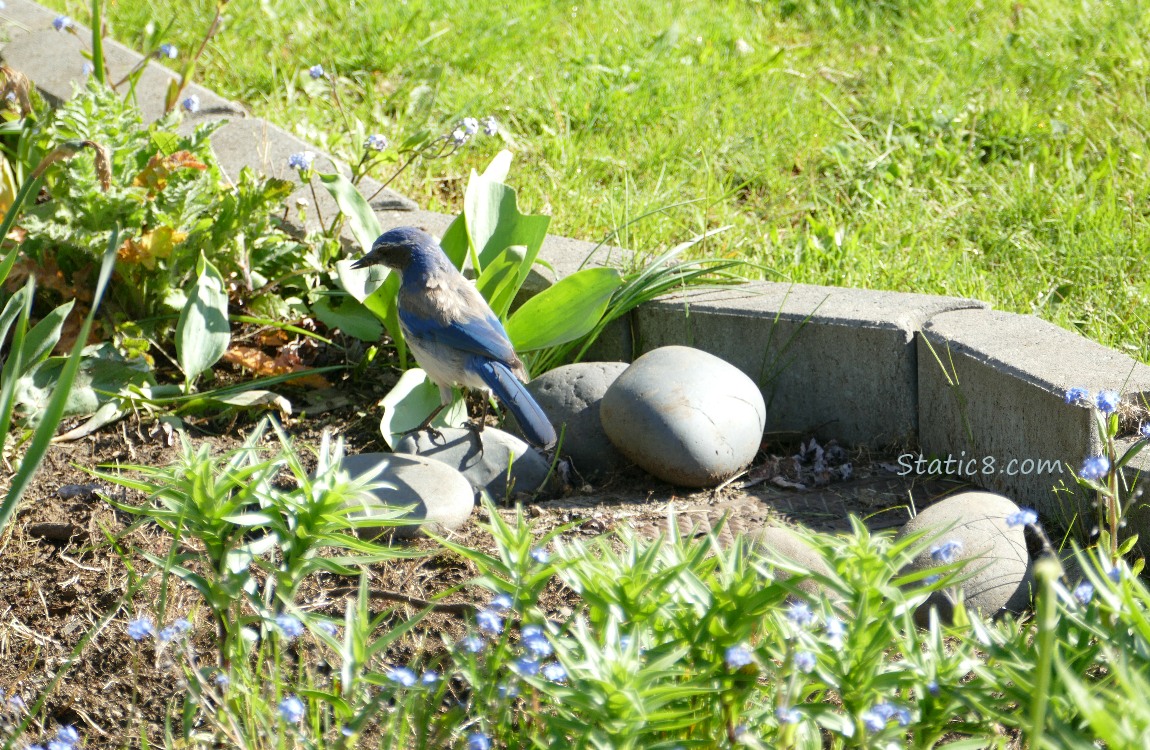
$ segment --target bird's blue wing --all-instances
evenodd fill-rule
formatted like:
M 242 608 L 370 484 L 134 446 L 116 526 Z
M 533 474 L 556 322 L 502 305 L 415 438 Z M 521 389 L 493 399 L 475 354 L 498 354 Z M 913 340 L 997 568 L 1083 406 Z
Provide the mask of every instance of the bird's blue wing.
M 471 317 L 461 321 L 455 320 L 445 323 L 430 317 L 422 316 L 410 311 L 401 309 L 399 313 L 400 320 L 409 333 L 417 338 L 446 346 L 474 355 L 479 355 L 510 364 L 518 359 L 503 327 L 493 314 Z

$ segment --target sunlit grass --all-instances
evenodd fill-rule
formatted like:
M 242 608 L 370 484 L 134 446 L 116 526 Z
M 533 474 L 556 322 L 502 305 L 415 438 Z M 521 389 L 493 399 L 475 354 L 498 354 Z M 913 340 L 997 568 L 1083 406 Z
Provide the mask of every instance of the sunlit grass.
M 749 258 L 794 281 L 980 297 L 1002 309 L 1041 316 L 1150 361 L 1144 252 L 1150 238 L 1146 169 L 1148 22 L 1138 3 L 888 2 L 792 3 L 715 2 L 465 3 L 300 3 L 235 1 L 205 58 L 203 82 L 352 161 L 365 133 L 381 131 L 397 140 L 424 127 L 443 128 L 464 115 L 494 114 L 504 124 L 518 160 L 513 176 L 524 208 L 553 213 L 552 231 L 595 240 L 643 212 L 689 199 L 691 203 L 623 229 L 619 243 L 654 252 L 721 224 L 735 225 L 698 252 Z M 215 7 L 204 0 L 120 0 L 109 7 L 113 36 L 141 46 L 147 23 L 171 27 L 170 37 L 185 53 L 198 41 Z M 469 170 L 484 165 L 501 144 L 488 139 L 455 159 L 418 165 L 395 185 L 432 210 L 458 211 Z M 334 110 L 328 90 L 305 73 L 316 62 L 338 75 L 342 111 Z M 87 2 L 50 0 L 78 19 L 85 19 Z

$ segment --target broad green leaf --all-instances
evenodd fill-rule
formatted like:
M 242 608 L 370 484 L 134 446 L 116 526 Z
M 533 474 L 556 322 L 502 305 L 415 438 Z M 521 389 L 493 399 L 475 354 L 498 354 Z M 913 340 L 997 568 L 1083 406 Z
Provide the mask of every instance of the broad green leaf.
M 500 254 L 484 268 L 476 283 L 478 291 L 485 298 L 497 317 L 501 319 L 505 317 L 519 287 L 519 276 L 526 253 L 526 247 L 513 245 Z
M 470 246 L 476 255 L 476 271 L 479 272 L 500 253 L 511 245 L 523 245 L 529 249 L 525 257 L 525 268 L 520 275 L 524 280 L 541 247 L 551 218 L 544 215 L 528 215 L 520 213 L 517 204 L 515 191 L 507 185 L 487 178 L 473 171 L 465 193 L 464 212 Z
M 392 450 L 403 435 L 419 426 L 441 403 L 438 387 L 430 380 L 422 369 L 414 368 L 405 372 L 397 383 L 382 401 L 384 410 L 380 425 L 381 433 Z M 461 426 L 467 419 L 466 405 L 462 398 L 457 398 L 434 419 L 431 425 L 443 427 Z
M 509 172 L 513 156 L 509 150 L 503 149 L 493 159 L 483 173 L 482 177 L 494 182 L 505 183 Z
M 343 260 L 336 263 L 337 276 L 340 286 L 381 320 L 397 348 L 401 367 L 407 367 L 406 345 L 400 326 L 396 304 L 400 280 L 400 275 L 383 266 L 373 266 L 363 269 L 353 269 L 353 260 Z
M 17 401 L 16 394 L 16 386 L 18 377 L 25 368 L 22 360 L 22 356 L 34 295 L 34 280 L 30 277 L 22 288 L 9 299 L 0 315 L 1 330 L 0 343 L 7 338 L 8 329 L 15 323 L 10 343 L 12 353 L 8 356 L 0 373 L 0 446 L 5 441 Z
M 369 251 L 376 238 L 381 234 L 381 228 L 378 220 L 367 201 L 352 182 L 339 173 L 326 174 L 320 173 L 318 177 L 328 191 L 336 201 L 348 222 L 348 226 L 365 253 Z
M 462 270 L 466 259 L 469 245 L 465 215 L 460 214 L 449 226 L 441 238 L 440 244 L 446 255 L 456 268 Z
M 580 271 L 565 278 L 527 301 L 507 321 L 507 332 L 517 351 L 529 351 L 556 345 L 574 340 L 590 332 L 601 319 L 614 293 L 622 284 L 622 275 L 614 268 L 593 268 Z
M 198 276 L 188 294 L 188 300 L 182 311 L 177 325 L 175 341 L 178 362 L 185 375 L 185 381 L 188 386 L 201 374 L 217 362 L 227 349 L 230 339 L 230 329 L 227 312 L 228 298 L 224 280 L 212 264 L 202 256 L 197 265 Z
M 153 128 L 150 132 L 150 139 L 154 147 L 161 153 L 166 156 L 170 156 L 179 150 L 180 138 L 176 133 L 161 130 L 157 128 Z
M 376 315 L 365 306 L 349 295 L 324 294 L 314 296 L 311 307 L 317 318 L 329 328 L 338 328 L 347 334 L 366 342 L 375 343 L 382 335 L 383 327 Z
M 152 381 L 151 370 L 143 359 L 127 360 L 109 343 L 84 347 L 79 367 L 64 400 L 63 416 L 92 415 L 107 403 L 117 400 L 117 396 L 131 386 L 142 387 Z M 57 390 L 67 358 L 51 357 L 29 369 L 17 382 L 15 398 L 17 403 L 28 416 L 28 424 L 36 424 Z
M 48 355 L 58 342 L 65 319 L 74 306 L 75 300 L 71 300 L 53 310 L 27 333 L 23 346 L 22 360 L 25 370 L 43 360 Z

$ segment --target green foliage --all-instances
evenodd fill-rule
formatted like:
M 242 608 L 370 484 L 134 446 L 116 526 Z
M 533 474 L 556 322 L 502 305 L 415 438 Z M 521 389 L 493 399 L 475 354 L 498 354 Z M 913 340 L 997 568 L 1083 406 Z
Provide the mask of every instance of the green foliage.
M 95 157 L 83 154 L 50 166 L 45 176 L 49 199 L 30 209 L 19 225 L 28 233 L 22 248 L 29 260 L 44 268 L 59 269 L 66 283 L 83 279 L 102 250 L 110 226 L 122 226 L 125 232 L 117 275 L 109 294 L 109 311 L 117 320 L 138 322 L 150 331 L 165 331 L 162 322 L 182 309 L 187 286 L 197 275 L 197 264 L 202 256 L 218 270 L 222 278 L 235 279 L 232 292 L 241 298 L 256 296 L 265 284 L 304 265 L 304 248 L 274 227 L 271 215 L 290 191 L 290 184 L 276 180 L 258 180 L 249 172 L 242 173 L 235 187 L 227 186 L 210 148 L 210 135 L 219 124 L 202 125 L 189 135 L 178 135 L 174 115 L 149 126 L 141 122 L 139 112 L 111 90 L 91 81 L 36 128 L 35 138 L 44 151 L 60 143 L 92 141 L 103 145 L 111 157 L 109 185 L 103 189 Z
M 191 288 L 177 325 L 175 342 L 178 362 L 185 375 L 185 381 L 189 389 L 195 379 L 217 362 L 227 349 L 230 339 L 230 327 L 227 314 L 228 298 L 224 279 L 206 258 L 201 258 L 198 265 L 198 275 Z

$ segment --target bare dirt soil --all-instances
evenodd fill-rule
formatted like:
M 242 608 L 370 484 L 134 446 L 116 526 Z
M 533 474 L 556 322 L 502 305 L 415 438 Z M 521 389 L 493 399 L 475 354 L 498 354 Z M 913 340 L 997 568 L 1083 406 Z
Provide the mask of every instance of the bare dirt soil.
M 135 504 L 146 500 L 95 481 L 84 469 L 112 465 L 167 465 L 177 457 L 178 440 L 155 425 L 130 418 L 81 440 L 53 446 L 17 516 L 0 537 L 0 688 L 32 704 L 46 693 L 44 709 L 25 736 L 29 742 L 53 734 L 59 724 L 74 724 L 83 734 L 87 747 L 125 747 L 143 732 L 162 742 L 164 718 L 180 688 L 175 670 L 126 637 L 125 627 L 133 612 L 153 612 L 157 583 L 153 581 L 101 628 L 98 623 L 117 608 L 134 581 L 151 566 L 139 553 L 167 554 L 170 541 L 159 528 L 114 509 L 99 494 L 104 490 Z M 900 526 L 908 517 L 909 502 L 919 507 L 962 487 L 958 483 L 897 477 L 884 467 L 882 458 L 811 443 L 792 435 L 768 437 L 755 463 L 746 472 L 717 490 L 689 491 L 666 485 L 636 470 L 553 497 L 525 499 L 524 507 L 539 534 L 569 523 L 568 536 L 589 538 L 625 526 L 654 538 L 665 532 L 672 510 L 681 530 L 699 534 L 717 526 L 722 541 L 770 522 L 800 524 L 821 531 L 845 530 L 850 514 L 863 518 L 875 529 Z M 476 572 L 467 561 L 450 552 L 443 552 L 375 567 L 371 587 L 424 600 L 470 580 Z M 283 420 L 298 447 L 317 445 L 325 427 L 345 437 L 348 453 L 382 450 L 375 410 L 342 406 L 315 416 Z M 309 582 L 302 607 L 341 616 L 356 581 L 327 576 Z M 164 622 L 190 615 L 194 623 L 193 647 L 209 654 L 213 630 L 193 591 L 174 587 Z M 451 613 L 433 613 L 397 648 L 400 661 L 445 633 L 461 637 L 464 621 Z M 224 424 L 189 425 L 192 441 L 222 451 L 237 445 L 255 424 L 247 418 Z M 575 596 L 555 584 L 542 603 L 558 615 L 570 614 Z M 473 547 L 491 549 L 491 538 L 473 522 L 455 540 Z M 378 612 L 397 604 L 383 596 L 373 603 Z M 431 553 L 437 545 L 425 540 L 411 543 Z M 446 601 L 468 602 L 465 588 Z M 511 520 L 514 508 L 499 511 Z M 342 403 L 337 394 L 327 406 Z

